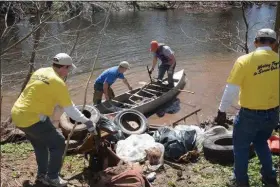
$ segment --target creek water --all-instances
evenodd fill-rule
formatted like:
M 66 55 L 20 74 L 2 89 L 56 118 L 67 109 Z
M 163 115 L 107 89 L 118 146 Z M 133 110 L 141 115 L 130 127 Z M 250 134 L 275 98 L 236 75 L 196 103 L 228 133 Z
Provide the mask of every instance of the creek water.
M 149 81 L 146 66 L 151 65 L 152 57 L 149 51 L 149 44 L 152 39 L 169 45 L 175 53 L 177 63 L 176 70 L 185 69 L 188 80 L 184 89 L 194 91 L 195 95 L 183 92 L 179 94 L 180 104 L 180 111 L 174 114 L 165 114 L 164 117 L 159 117 L 155 114 L 149 117 L 149 122 L 157 124 L 170 123 L 199 108 L 203 109 L 198 114 L 198 120 L 202 121 L 216 114 L 226 81 L 227 77 L 236 58 L 244 53 L 231 51 L 229 47 L 236 35 L 244 39 L 244 24 L 241 10 L 233 8 L 226 11 L 203 13 L 189 13 L 183 10 L 152 11 L 122 12 L 113 12 L 110 17 L 110 21 L 106 30 L 106 35 L 103 40 L 97 64 L 97 68 L 91 81 L 87 96 L 87 103 L 92 103 L 93 84 L 96 77 L 106 68 L 116 65 L 121 61 L 125 60 L 131 63 L 132 68 L 124 74 L 133 87 L 141 86 L 140 81 Z M 82 104 L 85 86 L 99 42 L 102 24 L 81 32 L 76 51 L 73 56 L 77 69 L 69 78 L 67 82 L 73 100 L 76 105 Z M 4 84 L 2 112 L 2 120 L 10 113 L 11 106 L 15 102 L 24 74 L 28 67 L 28 61 L 32 50 L 31 39 L 19 45 L 8 54 L 3 56 L 3 63 L 2 67 Z M 69 51 L 74 41 L 70 31 L 79 28 L 86 27 L 90 22 L 86 19 L 76 19 L 66 24 L 59 24 L 55 22 L 49 23 L 44 27 L 43 41 L 37 51 L 35 68 L 49 66 L 52 58 L 56 53 Z M 275 7 L 263 5 L 250 7 L 246 11 L 246 15 L 250 28 L 248 38 L 249 49 L 254 50 L 253 41 L 256 30 L 265 27 L 273 28 L 275 17 Z M 7 43 L 28 33 L 32 19 L 20 22 L 12 33 Z M 112 87 L 117 95 L 128 90 L 119 79 Z M 98 13 L 92 17 L 94 22 L 100 21 L 104 15 Z M 197 118 L 193 116 L 188 119 L 187 123 L 197 123 Z M 60 112 L 55 112 L 54 121 L 59 118 Z M 233 115 L 236 110 L 233 106 L 230 111 Z M 152 75 L 157 76 L 157 70 Z M 20 71 L 24 73 L 14 73 Z

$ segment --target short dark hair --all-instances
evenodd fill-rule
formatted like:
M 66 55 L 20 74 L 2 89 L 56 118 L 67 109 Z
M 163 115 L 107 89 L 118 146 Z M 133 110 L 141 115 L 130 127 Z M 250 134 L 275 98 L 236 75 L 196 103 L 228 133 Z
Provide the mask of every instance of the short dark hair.
M 66 65 L 62 65 L 53 63 L 52 66 L 59 69 L 65 66 Z
M 255 42 L 257 43 L 266 44 L 272 44 L 276 42 L 276 39 L 268 37 L 257 37 L 259 38 L 255 38 Z

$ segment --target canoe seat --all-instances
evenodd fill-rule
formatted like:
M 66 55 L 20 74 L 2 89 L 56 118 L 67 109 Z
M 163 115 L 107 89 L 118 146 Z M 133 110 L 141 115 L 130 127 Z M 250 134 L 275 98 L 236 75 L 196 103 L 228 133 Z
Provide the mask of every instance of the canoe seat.
M 133 100 L 130 98 L 129 97 L 129 101 L 130 101 L 135 104 L 138 105 L 138 103 Z
M 144 89 L 142 91 L 146 93 L 151 95 L 156 96 L 155 94 L 148 91 Z
M 150 89 L 146 88 L 148 89 L 145 89 L 145 90 L 156 93 L 166 93 L 161 91 Z
M 134 105 L 127 103 L 122 102 L 120 101 L 114 100 L 112 99 L 113 102 L 124 105 L 125 106 L 129 106 L 133 107 Z

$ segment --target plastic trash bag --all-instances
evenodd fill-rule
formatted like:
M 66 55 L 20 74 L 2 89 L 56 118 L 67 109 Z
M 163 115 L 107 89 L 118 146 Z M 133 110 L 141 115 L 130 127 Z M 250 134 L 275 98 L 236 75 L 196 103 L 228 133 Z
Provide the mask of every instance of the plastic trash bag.
M 228 131 L 225 127 L 221 126 L 216 126 L 212 127 L 209 129 L 205 131 L 205 129 L 203 129 L 195 125 L 178 125 L 173 129 L 176 130 L 185 130 L 189 131 L 191 130 L 195 130 L 197 134 L 196 141 L 196 146 L 199 152 L 201 152 L 203 148 L 203 143 L 205 139 L 211 136 L 217 135 L 220 134 L 224 134 L 231 133 L 231 131 Z
M 196 146 L 198 149 L 198 151 L 201 151 L 203 148 L 202 144 L 205 138 L 204 131 L 205 133 L 205 130 L 196 125 L 178 125 L 176 126 L 175 126 L 174 130 L 184 130 L 188 131 L 195 130 L 197 135 L 196 140 Z
M 146 160 L 147 158 L 147 150 L 151 149 L 152 148 L 157 148 L 161 150 L 161 155 L 159 159 L 159 165 L 163 164 L 164 147 L 162 144 L 155 142 L 154 138 L 151 136 L 147 134 L 143 134 L 137 135 L 133 134 L 126 139 L 124 140 L 120 140 L 117 144 L 116 152 L 117 156 L 121 158 L 123 161 L 128 162 L 141 162 Z
M 178 112 L 180 109 L 180 101 L 177 97 L 176 100 L 174 102 L 173 101 L 171 105 L 166 108 L 165 109 L 165 113 L 173 114 Z
M 171 128 L 166 127 L 162 127 L 155 132 L 153 136 L 155 139 L 155 141 L 160 143 L 164 145 L 165 150 L 164 157 L 173 160 L 178 160 L 178 159 L 189 151 L 193 150 L 195 146 L 196 140 L 197 135 L 195 130 L 175 130 Z
M 166 113 L 172 114 L 177 113 L 180 109 L 180 100 L 177 98 L 171 102 L 168 103 L 163 106 L 163 108 L 159 109 L 156 113 L 159 117 L 163 117 L 165 114 Z
M 111 131 L 117 131 L 119 132 L 113 135 L 110 135 L 107 139 L 107 140 L 112 142 L 116 142 L 120 140 L 124 140 L 125 138 L 124 134 L 123 133 L 115 123 L 103 115 L 101 115 L 99 121 L 97 123 L 98 126 L 105 128 Z

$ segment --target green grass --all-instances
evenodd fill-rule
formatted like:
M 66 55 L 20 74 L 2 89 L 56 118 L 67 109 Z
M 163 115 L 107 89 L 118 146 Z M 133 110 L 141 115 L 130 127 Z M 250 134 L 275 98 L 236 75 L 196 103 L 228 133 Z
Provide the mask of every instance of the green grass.
M 22 160 L 28 158 L 33 151 L 33 146 L 29 143 L 19 143 L 21 144 L 13 143 L 6 143 L 8 144 L 1 145 L 1 154 L 9 160 Z M 84 163 L 83 156 L 81 155 L 73 155 L 69 156 L 66 156 L 64 162 L 61 175 L 67 175 L 82 172 L 83 169 L 85 164 Z M 17 173 L 13 172 L 11 177 L 16 178 L 17 177 Z
M 31 144 L 29 143 L 19 143 L 21 144 L 13 143 L 6 143 L 8 144 L 1 145 L 1 154 L 14 158 L 26 158 L 30 152 L 31 153 L 33 150 L 33 148 Z
M 67 175 L 71 174 L 71 175 L 79 173 L 81 173 L 86 166 L 84 162 L 83 156 L 81 155 L 74 155 L 70 156 L 66 156 L 64 161 L 63 168 L 61 172 L 61 174 L 66 176 Z
M 261 176 L 260 172 L 261 166 L 259 161 L 257 157 L 254 157 L 254 158 L 250 160 L 249 164 L 248 173 L 250 180 L 251 187 L 252 186 L 261 186 Z M 273 164 L 277 164 L 279 161 L 279 156 L 277 156 L 273 155 Z
M 226 187 L 226 184 L 231 176 L 232 176 L 233 168 L 232 166 L 224 166 L 217 164 L 213 164 L 209 162 L 201 154 L 199 161 L 196 163 L 191 164 L 190 173 L 191 180 L 193 185 L 203 187 Z M 33 149 L 30 143 L 25 143 L 15 144 L 10 143 L 1 145 L 1 155 L 5 158 L 6 162 L 11 162 L 15 161 L 19 162 L 28 158 L 33 151 Z M 73 176 L 82 172 L 85 166 L 84 160 L 82 155 L 75 155 L 71 156 L 66 156 L 63 167 L 61 173 L 64 176 Z M 261 166 L 257 157 L 253 157 L 249 162 L 249 166 L 248 173 L 250 180 L 250 185 L 256 187 L 261 185 L 261 179 L 260 170 Z M 11 172 L 11 178 L 18 178 L 20 174 L 15 165 Z M 172 187 L 181 186 L 175 181 L 171 180 L 166 184 L 168 187 Z M 278 164 L 279 160 L 278 156 L 273 156 L 273 164 Z M 35 163 L 35 159 L 30 161 Z
M 193 172 L 197 179 L 197 183 L 196 184 L 197 186 L 206 187 L 225 187 L 228 185 L 226 185 L 230 178 L 233 174 L 233 166 L 225 166 L 217 164 L 213 164 L 205 160 L 203 156 L 202 155 L 199 161 L 199 162 L 194 164 L 192 168 L 192 172 Z M 261 166 L 257 156 L 253 157 L 249 162 L 248 174 L 250 179 L 250 185 L 254 187 L 258 187 L 263 185 L 261 183 L 261 179 L 260 170 Z M 273 154 L 273 164 L 277 164 L 279 161 L 279 156 L 274 156 Z M 212 172 L 207 172 L 205 171 L 210 168 Z

